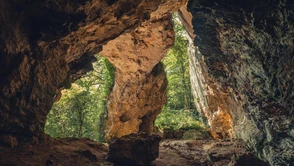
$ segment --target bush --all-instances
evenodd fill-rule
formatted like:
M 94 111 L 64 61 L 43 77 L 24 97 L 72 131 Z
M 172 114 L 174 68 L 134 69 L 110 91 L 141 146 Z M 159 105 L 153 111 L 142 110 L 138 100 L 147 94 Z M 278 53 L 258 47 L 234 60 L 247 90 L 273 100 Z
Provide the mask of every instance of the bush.
M 198 130 L 205 130 L 203 124 L 196 119 L 193 113 L 196 110 L 182 110 L 184 109 L 178 110 L 172 110 L 164 108 L 162 112 L 157 118 L 155 122 L 155 126 L 157 126 L 160 131 L 163 131 L 163 129 L 176 130 L 182 129 L 183 130 L 197 129 Z

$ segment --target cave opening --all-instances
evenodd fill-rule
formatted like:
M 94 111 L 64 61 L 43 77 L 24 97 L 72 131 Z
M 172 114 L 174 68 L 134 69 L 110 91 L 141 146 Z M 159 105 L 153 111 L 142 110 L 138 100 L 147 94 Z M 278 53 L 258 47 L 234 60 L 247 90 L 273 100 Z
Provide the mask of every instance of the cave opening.
M 175 35 L 175 40 L 174 44 L 167 52 L 165 56 L 162 60 L 165 69 L 166 75 L 168 81 L 167 92 L 167 101 L 163 107 L 162 112 L 158 116 L 155 121 L 155 125 L 159 131 L 163 132 L 163 137 L 166 138 L 189 139 L 201 139 L 206 137 L 207 123 L 205 117 L 199 113 L 196 107 L 195 102 L 196 102 L 193 95 L 192 90 L 190 78 L 190 73 L 191 67 L 190 57 L 194 56 L 194 52 L 191 52 L 191 49 L 194 49 L 193 44 L 192 38 L 187 30 L 187 25 L 185 25 L 185 19 L 182 14 L 183 14 L 180 9 L 179 11 L 173 14 L 173 19 Z M 194 138 L 191 137 L 193 130 L 204 137 Z M 191 133 L 187 135 L 183 135 L 184 133 Z M 184 7 L 182 10 L 187 11 Z M 179 133 L 181 134 L 174 134 Z
M 97 61 L 93 63 L 93 70 L 84 75 L 72 84 L 68 89 L 64 89 L 60 92 L 62 95 L 53 105 L 50 111 L 47 116 L 45 127 L 45 132 L 54 138 L 58 137 L 63 138 L 67 137 L 80 138 L 88 138 L 95 141 L 100 142 L 104 141 L 104 137 L 103 124 L 106 117 L 107 111 L 106 107 L 107 97 L 109 94 L 113 85 L 114 79 L 114 74 L 115 70 L 113 66 L 109 63 L 107 59 L 97 54 L 95 56 Z
M 104 161 L 105 157 L 97 153 L 97 148 L 107 154 L 107 147 L 90 140 L 81 138 L 53 138 L 44 133 L 44 128 L 46 117 L 55 99 L 59 98 L 59 90 L 74 81 L 72 77 L 84 75 L 80 70 L 88 71 L 87 62 L 96 53 L 102 53 L 116 68 L 115 74 L 116 78 L 112 91 L 108 97 L 107 128 L 109 137 L 121 137 L 141 130 L 152 133 L 154 119 L 159 114 L 166 99 L 166 77 L 160 60 L 169 47 L 173 45 L 174 37 L 170 15 L 185 4 L 193 16 L 192 21 L 194 27 L 189 27 L 199 36 L 192 41 L 199 47 L 189 50 L 196 53 L 190 60 L 195 72 L 190 74 L 193 94 L 197 110 L 206 116 L 214 138 L 221 139 L 235 137 L 244 141 L 233 140 L 214 142 L 199 151 L 205 151 L 199 159 L 197 154 L 186 156 L 184 151 L 181 155 L 190 160 L 180 165 L 213 165 L 222 160 L 229 165 L 243 165 L 244 161 L 250 161 L 247 165 L 259 165 L 250 151 L 251 148 L 257 156 L 271 165 L 294 165 L 293 80 L 293 38 L 294 34 L 293 13 L 294 6 L 293 1 L 272 0 L 268 2 L 259 0 L 242 3 L 230 0 L 219 1 L 215 0 L 196 1 L 180 0 L 158 1 L 105 0 L 85 1 L 59 1 L 51 0 L 17 1 L 1 0 L 0 5 L 0 52 L 1 56 L 0 89 L 0 165 L 74 165 L 93 165 L 89 162 Z M 78 104 L 56 109 L 57 114 L 64 109 L 69 109 L 68 114 L 75 118 L 55 118 L 66 121 L 61 129 L 69 134 L 65 137 L 94 137 L 97 141 L 100 136 L 89 133 L 89 129 L 101 130 L 85 123 L 84 118 L 95 116 L 100 118 L 104 113 L 94 114 L 89 111 L 73 111 L 73 109 L 83 110 L 87 102 L 97 98 L 78 81 L 74 88 L 79 89 L 77 97 L 92 96 L 89 100 L 81 102 L 69 97 Z M 168 110 L 191 109 L 189 97 L 182 95 L 182 107 L 177 107 L 177 98 L 168 98 L 169 107 L 163 109 Z M 184 146 L 187 150 L 200 142 L 194 140 L 186 143 L 175 142 L 166 144 L 171 150 L 176 149 L 179 154 Z M 50 127 L 57 131 L 56 121 L 51 118 Z M 216 154 L 227 149 L 228 157 Z M 173 162 L 171 157 L 167 155 L 166 160 Z M 245 147 L 245 143 L 250 147 L 249 152 Z M 105 107 L 105 100 L 100 104 Z M 92 124 L 99 123 L 95 119 Z M 194 163 L 198 161 L 204 161 L 204 163 Z M 180 84 L 185 87 L 185 82 Z
M 58 98 L 47 116 L 45 127 L 45 132 L 54 138 L 59 137 L 89 138 L 95 141 L 100 142 L 105 141 L 105 120 L 107 117 L 107 98 L 110 94 L 112 88 L 114 84 L 115 68 L 108 60 L 100 55 L 95 55 L 97 61 L 93 63 L 93 71 L 89 72 L 76 81 L 67 89 L 63 89 L 61 98 Z M 194 98 L 192 92 L 190 80 L 189 63 L 189 49 L 195 49 L 188 46 L 191 45 L 191 38 L 183 21 L 179 13 L 174 13 L 173 18 L 175 37 L 175 44 L 167 52 L 162 62 L 164 66 L 168 81 L 167 94 L 167 100 L 161 112 L 153 123 L 158 131 L 162 133 L 170 133 L 174 131 L 197 130 L 204 133 L 208 126 L 205 118 L 197 111 Z M 124 118 L 120 117 L 120 121 L 124 123 L 131 119 L 128 114 L 123 114 Z M 144 124 L 145 128 L 149 128 L 150 123 Z M 140 131 L 143 130 L 140 124 Z M 128 120 L 122 120 L 126 118 Z
M 89 72 L 73 83 L 70 88 L 61 91 L 62 95 L 54 104 L 47 117 L 45 128 L 45 132 L 54 138 L 59 137 L 89 138 L 95 141 L 100 142 L 105 141 L 105 120 L 107 117 L 107 98 L 110 94 L 112 88 L 114 84 L 115 68 L 108 60 L 100 55 L 95 55 L 97 61 L 93 63 L 93 71 Z M 167 93 L 167 100 L 161 112 L 153 123 L 157 130 L 164 134 L 181 131 L 196 130 L 206 135 L 207 122 L 205 118 L 197 111 L 194 98 L 192 92 L 190 80 L 190 71 L 189 49 L 194 49 L 189 47 L 191 44 L 191 37 L 179 13 L 174 13 L 173 18 L 175 37 L 175 43 L 168 51 L 162 61 L 166 72 L 168 82 Z M 120 117 L 120 121 L 124 123 L 130 120 L 130 115 L 124 114 Z M 141 126 L 145 124 L 145 128 L 150 128 L 149 123 L 140 125 L 140 130 L 145 130 Z M 144 117 L 148 119 L 146 114 Z

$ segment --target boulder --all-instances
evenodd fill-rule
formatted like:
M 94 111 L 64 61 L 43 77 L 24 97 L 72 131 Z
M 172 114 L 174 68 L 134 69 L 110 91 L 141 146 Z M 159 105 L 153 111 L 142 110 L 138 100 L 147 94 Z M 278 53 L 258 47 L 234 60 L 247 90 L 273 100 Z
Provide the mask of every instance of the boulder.
M 161 141 L 161 137 L 157 135 L 153 135 L 149 136 L 145 133 L 138 133 L 136 134 L 131 134 L 117 139 L 110 143 L 109 148 L 108 156 L 107 160 L 114 163 L 114 164 L 123 165 L 148 165 L 159 156 L 159 142 Z

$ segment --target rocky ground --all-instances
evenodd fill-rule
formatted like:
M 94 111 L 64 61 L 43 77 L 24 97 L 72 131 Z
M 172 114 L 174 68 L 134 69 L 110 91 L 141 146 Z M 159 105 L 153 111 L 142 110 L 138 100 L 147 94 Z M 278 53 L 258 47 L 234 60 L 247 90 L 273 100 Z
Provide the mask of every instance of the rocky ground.
M 98 144 L 95 142 L 88 139 L 81 139 L 70 138 L 66 139 L 57 139 L 48 143 L 43 144 L 35 146 L 33 145 L 25 145 L 16 149 L 9 149 L 0 147 L 0 166 L 19 166 L 40 165 L 53 166 L 74 165 L 78 166 L 85 165 L 100 165 L 105 162 L 106 154 L 107 156 L 108 146 L 104 144 Z
M 107 156 L 108 148 L 108 144 L 98 144 L 93 141 L 86 139 L 59 139 L 52 141 L 49 143 L 36 146 L 29 145 L 16 149 L 9 149 L 0 147 L 0 166 L 15 166 L 42 165 L 51 166 L 74 165 L 78 166 L 85 165 L 89 165 L 112 166 L 113 164 L 104 160 Z M 156 160 L 151 163 L 151 165 L 160 166 L 184 166 L 201 165 L 205 166 L 210 165 L 220 166 L 227 165 L 260 165 L 258 166 L 267 165 L 255 157 L 242 141 L 236 140 L 218 141 L 209 139 L 211 140 L 164 140 L 160 143 L 159 156 Z
M 176 166 L 185 165 L 190 166 L 194 165 L 205 166 L 222 166 L 229 165 L 233 166 L 242 165 L 257 165 L 262 166 L 267 164 L 255 157 L 242 141 L 238 140 L 230 140 L 220 141 L 209 139 L 211 140 L 165 140 L 161 142 L 160 147 L 160 151 L 159 156 L 153 163 L 154 165 L 159 166 Z

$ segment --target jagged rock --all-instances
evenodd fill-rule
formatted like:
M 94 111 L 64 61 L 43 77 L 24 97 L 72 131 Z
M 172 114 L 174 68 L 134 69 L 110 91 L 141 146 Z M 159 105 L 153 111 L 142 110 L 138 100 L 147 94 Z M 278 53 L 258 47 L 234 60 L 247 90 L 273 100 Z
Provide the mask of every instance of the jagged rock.
M 60 97 L 60 89 L 70 86 L 70 82 L 78 79 L 81 75 L 90 70 L 94 55 L 101 51 L 117 67 L 115 85 L 108 101 L 109 114 L 107 128 L 109 137 L 118 137 L 138 131 L 152 132 L 154 118 L 159 112 L 164 101 L 166 84 L 161 65 L 157 65 L 166 50 L 173 42 L 173 33 L 169 15 L 180 7 L 187 0 L 156 0 L 152 1 L 138 0 L 89 0 L 85 1 L 63 0 L 0 0 L 0 7 L 0 105 L 0 145 L 21 149 L 21 143 L 27 142 L 35 146 L 54 141 L 44 134 L 44 126 L 47 115 L 54 101 Z M 245 140 L 257 153 L 259 157 L 269 161 L 271 165 L 285 165 L 294 163 L 293 77 L 294 28 L 293 1 L 271 0 L 250 0 L 245 2 L 229 0 L 220 1 L 212 0 L 195 0 L 189 2 L 188 7 L 193 16 L 193 28 L 197 36 L 194 42 L 200 50 L 193 60 L 194 70 L 198 71 L 190 80 L 194 79 L 193 88 L 197 93 L 198 108 L 206 115 L 216 137 L 221 138 L 236 136 Z M 86 151 L 81 153 L 91 158 L 91 153 Z M 49 159 L 44 159 L 41 164 L 51 163 Z M 1 162 L 5 162 L 6 157 Z
M 88 71 L 92 69 L 92 62 L 96 60 L 93 56 L 102 50 L 102 45 L 106 45 L 109 41 L 135 30 L 139 25 L 149 29 L 148 25 L 160 27 L 160 21 L 163 16 L 162 24 L 164 28 L 172 29 L 168 19 L 169 15 L 187 1 L 169 1 L 163 0 L 155 1 L 135 0 L 119 0 L 115 1 L 101 0 L 76 1 L 58 0 L 26 0 L 18 1 L 2 0 L 0 3 L 0 64 L 1 68 L 0 73 L 0 134 L 1 145 L 13 147 L 17 147 L 20 142 L 31 142 L 37 144 L 42 142 L 46 117 L 54 101 L 57 101 L 60 97 L 60 89 L 69 87 L 71 82 L 75 80 Z M 162 49 L 160 44 L 158 47 L 161 51 L 152 53 L 152 57 L 158 57 L 149 64 L 148 59 L 143 58 L 142 62 L 144 62 L 148 69 L 143 71 L 147 74 L 140 78 L 132 77 L 133 81 L 140 79 L 139 83 L 149 91 L 153 91 L 155 96 L 160 88 L 164 89 L 164 79 L 160 73 L 158 78 L 162 79 L 161 85 L 159 81 L 153 81 L 160 87 L 153 89 L 146 85 L 145 78 L 151 74 L 153 68 L 159 61 L 167 47 L 171 46 L 173 41 L 173 34 L 166 32 L 162 29 L 163 37 L 169 40 L 167 45 Z M 159 113 L 160 105 L 164 102 L 160 102 L 154 109 L 146 108 L 146 111 L 153 110 L 154 114 L 143 114 L 135 118 L 138 122 L 151 117 L 151 119 Z M 145 37 L 143 32 L 137 32 L 138 38 Z M 141 128 L 148 128 L 150 122 L 146 122 Z M 114 90 L 118 89 L 122 90 L 122 87 L 115 85 Z M 159 21 L 152 23 L 148 22 L 150 19 Z M 122 83 L 127 80 L 116 78 Z M 153 50 L 153 47 L 147 44 L 146 47 Z M 118 100 L 114 100 L 108 103 L 120 102 Z M 156 78 L 151 76 L 148 81 Z M 124 53 L 121 58 L 127 58 Z M 118 60 L 114 65 L 118 66 Z M 149 101 L 142 100 L 144 103 Z M 141 64 L 139 61 L 135 63 Z M 117 76 L 122 77 L 118 73 Z
M 192 85 L 194 90 L 198 108 L 207 118 L 216 137 L 220 138 L 236 136 L 246 141 L 251 148 L 253 148 L 260 158 L 268 161 L 272 165 L 294 165 L 294 137 L 293 133 L 294 123 L 293 115 L 294 105 L 293 81 L 294 65 L 293 61 L 294 47 L 293 43 L 294 39 L 294 17 L 293 13 L 294 5 L 294 1 L 269 0 L 271 1 L 251 0 L 245 2 L 228 0 L 223 1 L 211 0 L 196 0 L 188 2 L 188 9 L 192 13 L 194 30 L 197 36 L 194 42 L 197 46 L 195 55 L 191 57 L 192 81 Z
M 231 158 L 231 162 L 227 165 L 230 166 L 251 166 L 255 165 L 262 166 L 269 166 L 269 164 L 261 160 L 255 156 L 251 154 L 246 154 L 241 156 L 235 155 L 234 154 Z
M 211 139 L 204 140 L 165 140 L 160 143 L 160 154 L 158 158 L 152 163 L 157 166 L 174 165 L 183 165 L 212 166 L 222 166 L 226 165 L 235 166 L 251 166 L 256 165 L 265 166 L 269 165 L 267 163 L 259 159 L 249 150 L 244 142 L 240 140 L 227 140 L 219 141 Z
M 70 87 L 71 82 L 76 80 L 92 68 L 92 62 L 95 61 L 94 55 L 100 52 L 104 45 L 103 52 L 107 52 L 107 45 L 122 43 L 132 44 L 132 46 L 124 45 L 118 48 L 130 49 L 133 53 L 121 52 L 115 57 L 111 54 L 103 54 L 116 68 L 116 81 L 108 102 L 110 129 L 109 135 L 117 137 L 141 130 L 150 133 L 153 128 L 153 121 L 158 114 L 165 100 L 165 92 L 167 84 L 162 65 L 158 64 L 164 53 L 173 43 L 174 37 L 170 15 L 188 0 L 159 0 L 155 1 L 135 0 L 119 0 L 115 1 L 101 0 L 76 1 L 72 0 L 23 0 L 19 1 L 9 0 L 1 0 L 0 5 L 0 90 L 0 131 L 1 165 L 49 165 L 53 164 L 70 165 L 82 165 L 76 160 L 77 155 L 91 162 L 80 161 L 87 165 L 98 160 L 97 153 L 86 146 L 84 150 L 78 149 L 74 152 L 66 145 L 76 146 L 66 141 L 57 141 L 44 134 L 44 126 L 47 115 L 54 101 L 60 99 L 60 89 Z M 59 162 L 54 159 L 37 155 L 47 143 L 50 148 L 64 148 L 68 150 L 64 162 Z M 8 148 L 14 148 L 18 151 L 27 150 L 32 148 L 24 148 L 23 144 L 34 145 L 34 149 L 27 153 L 31 158 L 23 154 L 11 153 Z M 19 159 L 15 161 L 2 155 L 2 151 Z M 133 49 L 141 49 L 141 53 L 135 53 Z M 76 140 L 76 144 L 82 144 L 83 140 Z M 128 68 L 129 64 L 139 67 L 134 70 L 132 66 Z M 114 111 L 118 111 L 119 116 L 114 116 Z M 126 36 L 130 40 L 120 40 Z M 30 161 L 32 157 L 37 160 Z M 129 129 L 120 127 L 130 127 Z
M 180 7 L 188 1 L 169 0 L 160 5 L 158 9 L 150 15 L 150 19 L 142 23 L 135 29 L 121 35 L 113 40 L 109 41 L 103 48 L 100 54 L 108 59 L 116 68 L 114 88 L 109 97 L 107 105 L 108 113 L 106 124 L 106 138 L 109 140 L 114 137 L 120 137 L 131 133 L 142 132 L 152 133 L 153 129 L 153 123 L 156 117 L 161 111 L 161 109 L 166 100 L 166 95 L 167 79 L 166 81 L 164 70 L 161 64 L 158 64 L 168 50 L 174 43 L 174 32 L 171 14 L 180 8 Z
M 107 133 L 106 138 L 109 140 L 116 137 L 121 137 L 121 136 L 142 131 L 149 133 L 153 132 L 153 123 L 156 117 L 160 112 L 162 107 L 166 100 L 166 92 L 167 82 L 162 64 L 158 63 L 153 70 L 146 78 L 137 80 L 136 78 L 132 79 L 122 80 L 125 75 L 119 75 L 117 71 L 116 82 L 111 93 L 109 97 L 108 104 L 108 119 L 106 123 L 106 127 Z
M 161 137 L 154 135 L 148 136 L 148 134 L 144 133 L 136 133 L 138 134 L 133 134 L 127 135 L 117 139 L 111 143 L 110 142 L 108 156 L 107 160 L 116 164 L 121 165 L 148 165 L 159 156 L 159 143 L 161 139 Z
M 102 166 L 110 166 L 114 164 L 105 161 L 108 151 L 108 146 L 104 144 L 98 144 L 95 142 L 88 139 L 64 138 L 66 139 L 54 139 L 54 141 L 43 144 L 37 146 L 28 144 L 22 145 L 22 148 L 10 148 L 0 147 L 0 165 L 5 166 L 18 165 L 16 166 L 41 165 L 55 166 L 62 165 L 74 165 L 81 166 L 85 165 Z M 237 165 L 260 166 L 265 165 L 265 163 L 254 156 L 242 141 L 236 140 L 217 141 L 213 140 L 178 140 L 174 141 L 161 141 L 159 148 L 159 157 L 151 163 L 151 165 L 162 166 L 171 165 L 192 166 L 190 165 L 209 166 Z M 209 161 L 207 157 L 208 154 L 214 158 L 213 161 Z M 115 153 L 126 154 L 120 149 L 115 151 Z M 150 151 L 151 146 L 145 144 Z M 130 164 L 121 164 L 125 166 Z M 139 150 L 136 146 L 135 150 Z M 136 141 L 132 140 L 134 144 Z M 155 137 L 156 140 L 159 137 Z
M 95 142 L 88 139 L 66 138 L 62 139 L 55 139 L 54 141 L 38 145 L 22 144 L 22 146 L 14 149 L 10 148 L 0 147 L 0 166 L 34 166 L 43 165 L 47 166 L 70 165 L 74 165 L 78 166 L 89 165 L 97 166 L 106 165 L 111 165 L 111 163 L 106 162 L 105 159 L 107 155 L 108 146 L 104 144 L 99 144 Z

